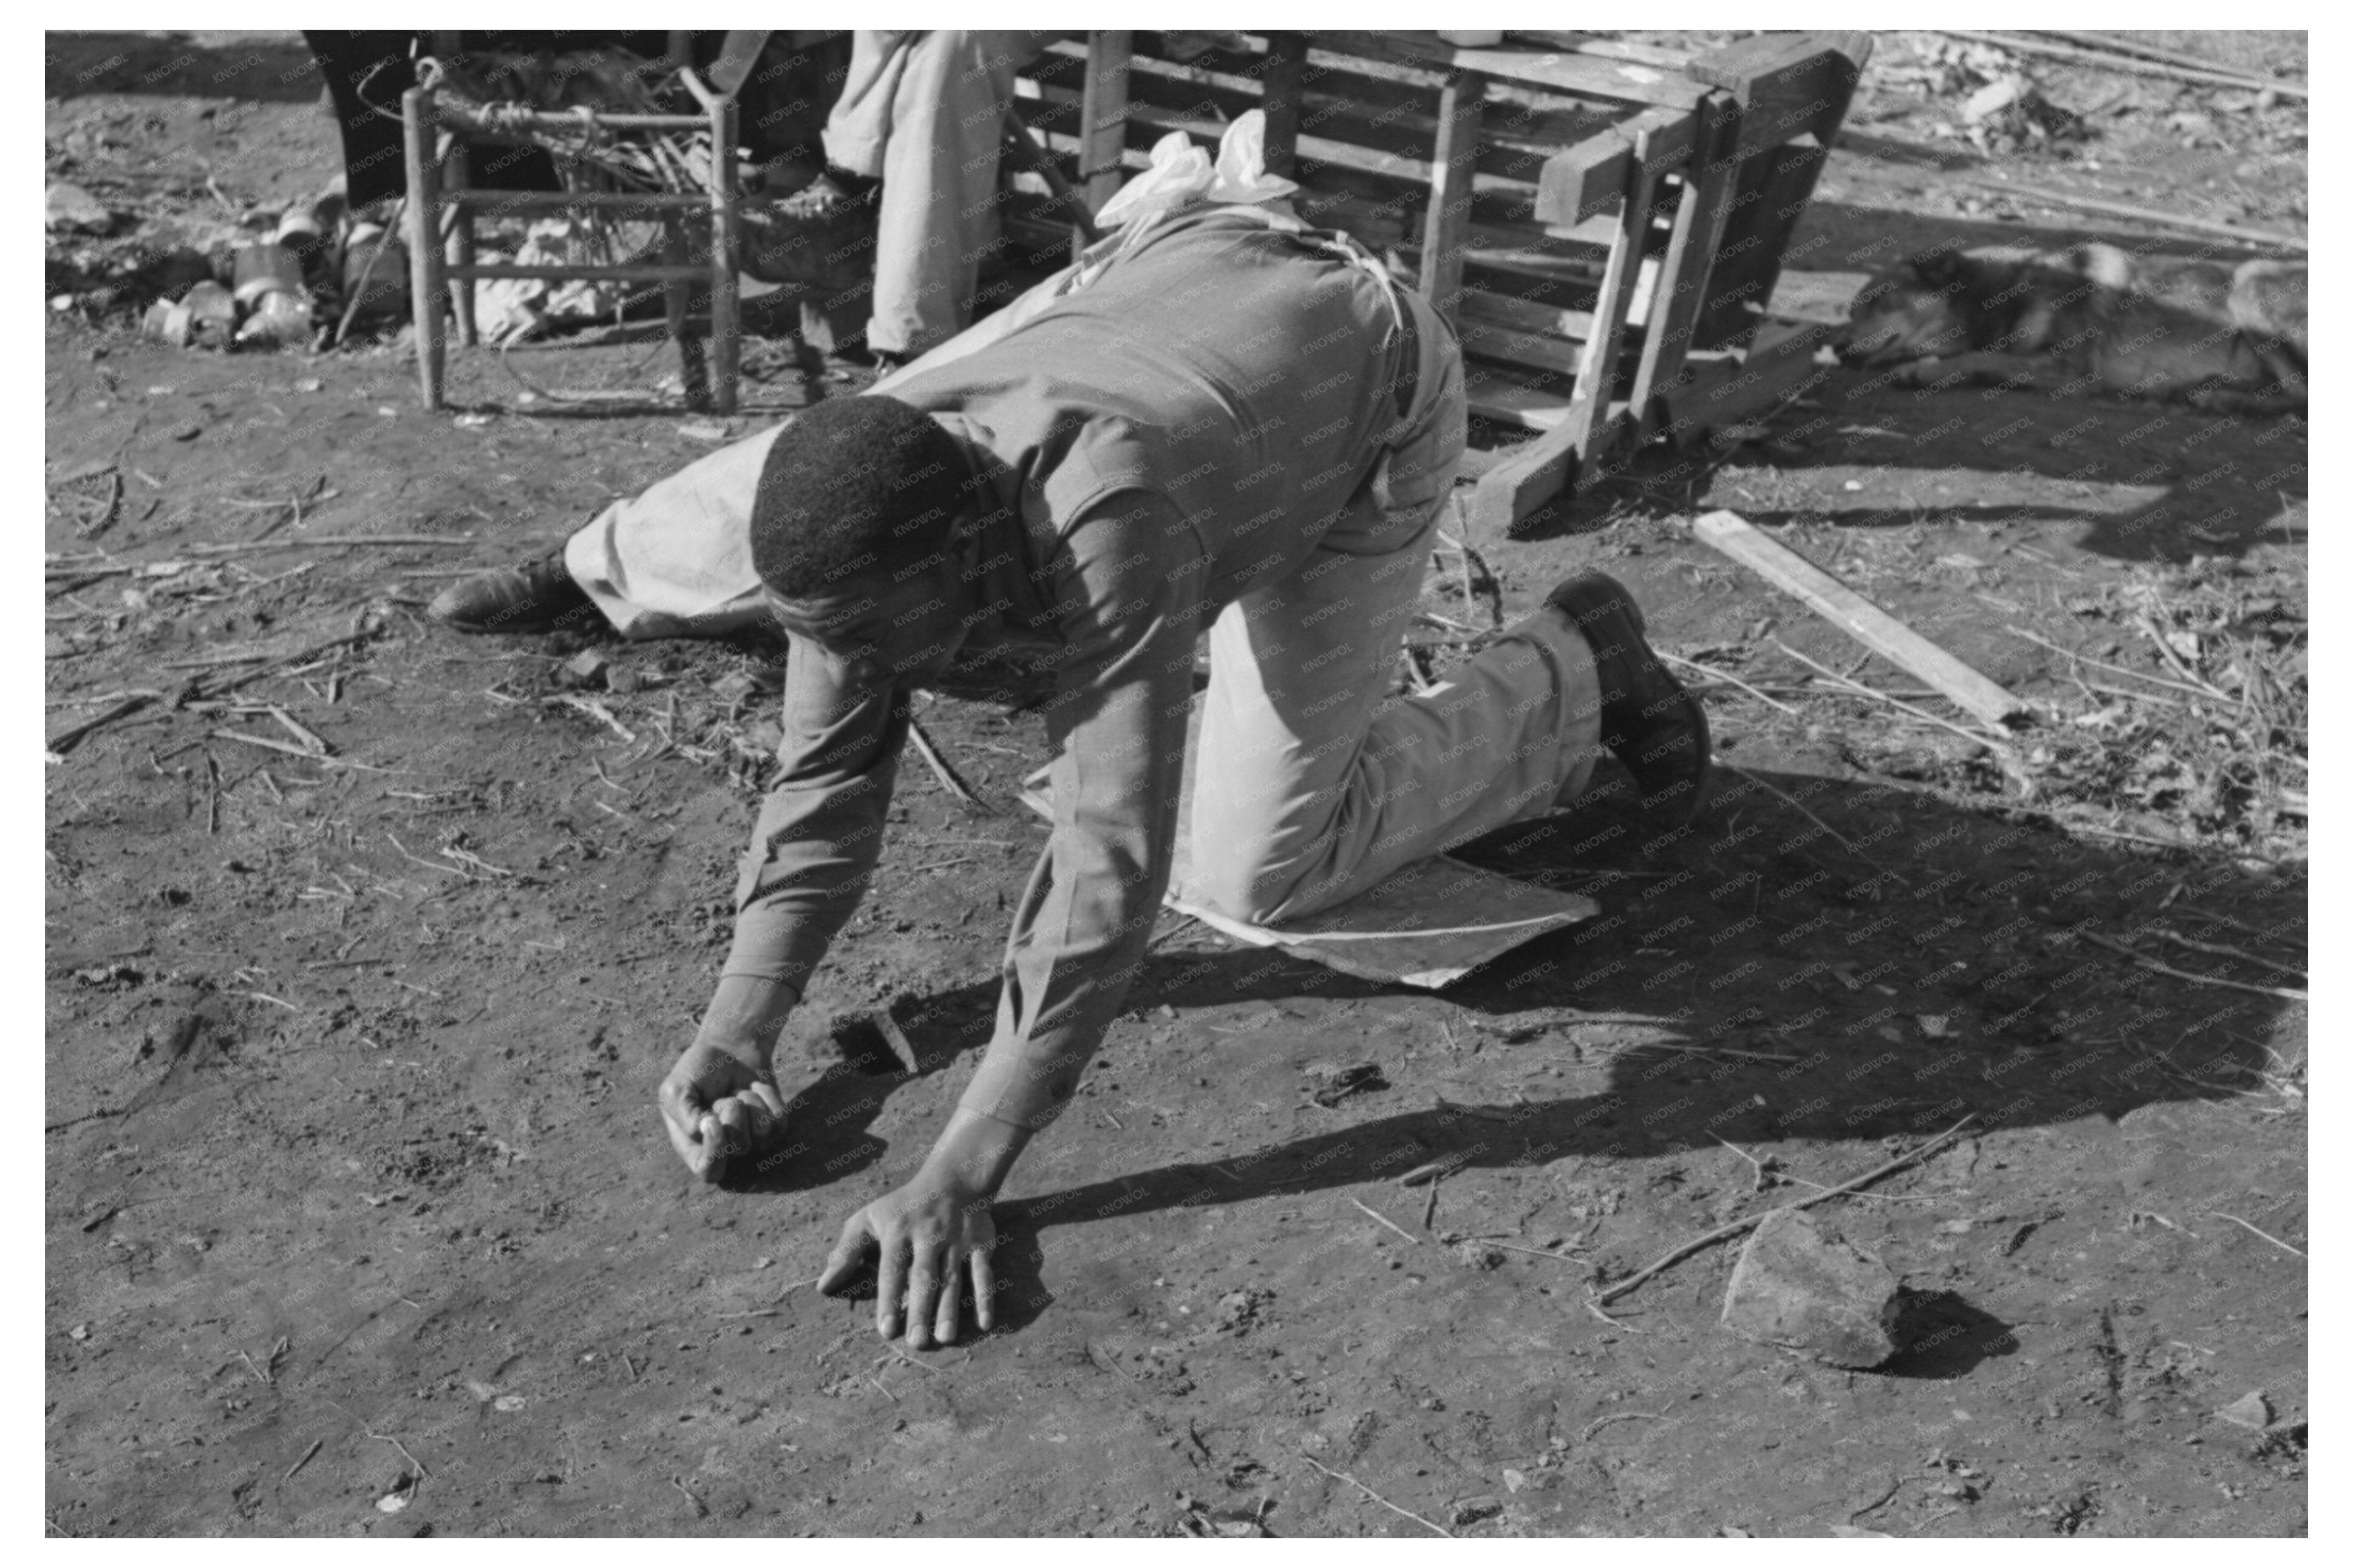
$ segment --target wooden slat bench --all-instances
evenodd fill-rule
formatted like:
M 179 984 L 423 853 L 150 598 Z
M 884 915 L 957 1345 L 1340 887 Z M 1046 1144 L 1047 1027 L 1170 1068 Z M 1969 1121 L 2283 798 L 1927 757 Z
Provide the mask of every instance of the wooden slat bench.
M 1241 44 L 1177 59 L 1161 33 L 1118 30 L 1056 45 L 1018 84 L 1019 115 L 1091 205 L 1097 208 L 1168 131 L 1180 130 L 1211 151 L 1225 125 L 1254 107 L 1268 111 L 1268 165 L 1302 184 L 1293 205 L 1308 220 L 1343 229 L 1391 262 L 1455 323 L 1466 351 L 1473 412 L 1495 438 L 1473 455 L 1472 524 L 1513 533 L 1610 455 L 1662 433 L 1683 437 L 1742 419 L 1803 381 L 1819 332 L 1757 335 L 1784 253 L 1872 47 L 1868 34 L 1764 34 L 1712 52 L 1683 53 L 1556 35 L 1519 35 L 1497 48 L 1456 48 L 1430 33 L 1353 31 L 1239 34 Z M 1018 188 L 1008 199 L 1008 238 L 1042 262 L 1071 241 L 1066 208 Z

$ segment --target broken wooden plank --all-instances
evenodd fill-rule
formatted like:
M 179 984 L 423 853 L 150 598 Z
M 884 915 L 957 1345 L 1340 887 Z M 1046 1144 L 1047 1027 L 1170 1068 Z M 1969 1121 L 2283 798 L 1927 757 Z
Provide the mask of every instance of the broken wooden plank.
M 1743 110 L 1734 157 L 1743 159 L 1810 132 L 1827 146 L 1841 123 L 1861 73 L 1873 52 L 1873 39 L 1869 32 L 1760 33 L 1701 56 L 1684 65 L 1683 73 L 1695 81 L 1732 91 Z
M 2003 688 L 1730 510 L 1716 510 L 1696 520 L 1692 528 L 1698 539 L 1751 569 L 1878 654 L 1922 679 L 1979 720 L 2000 728 L 2029 712 L 2025 704 Z
M 1578 226 L 1615 207 L 1630 189 L 1635 171 L 1637 133 L 1646 129 L 1651 134 L 1649 159 L 1655 175 L 1687 163 L 1702 143 L 1704 114 L 1696 109 L 1679 110 L 1649 110 L 1620 125 L 1612 126 L 1546 159 L 1539 171 L 1535 215 L 1537 221 L 1549 226 Z
M 1713 432 L 1767 412 L 1813 381 L 1827 374 L 1830 367 L 1814 363 L 1816 353 L 1837 329 L 1832 323 L 1811 322 L 1780 325 L 1759 331 L 1756 345 L 1739 361 L 1717 360 L 1688 364 L 1688 376 L 1657 395 L 1661 407 L 1655 431 L 1689 447 Z
M 1629 61 L 1616 61 L 1578 55 L 1497 48 L 1456 47 L 1432 36 L 1397 31 L 1329 30 L 1308 33 L 1313 67 L 1317 53 L 1367 58 L 1438 72 L 1462 70 L 1538 89 L 1605 102 L 1689 109 L 1708 90 L 1687 76 Z M 1347 67 L 1344 58 L 1330 62 Z
M 1456 324 L 1462 282 L 1463 251 L 1470 228 L 1474 179 L 1473 162 L 1478 142 L 1486 91 L 1484 78 L 1466 72 L 1452 78 L 1440 93 L 1438 136 L 1431 162 L 1420 273 L 1420 293 L 1452 325 Z

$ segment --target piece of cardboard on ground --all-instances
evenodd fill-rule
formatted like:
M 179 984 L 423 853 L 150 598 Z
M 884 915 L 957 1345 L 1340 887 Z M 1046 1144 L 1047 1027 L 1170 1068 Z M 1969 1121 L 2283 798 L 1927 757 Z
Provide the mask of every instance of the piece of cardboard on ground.
M 1525 882 L 1440 854 L 1410 864 L 1366 891 L 1333 907 L 1273 928 L 1241 921 L 1179 897 L 1190 862 L 1189 826 L 1199 728 L 1198 706 L 1188 736 L 1168 906 L 1242 943 L 1275 948 L 1361 979 L 1438 989 L 1539 935 L 1599 915 L 1600 906 L 1589 898 Z M 1020 795 L 1024 803 L 1051 821 L 1050 790 L 1040 769 Z
M 1594 900 L 1520 881 L 1439 854 L 1399 869 L 1371 889 L 1339 905 L 1273 928 L 1241 921 L 1169 894 L 1167 905 L 1240 942 L 1275 947 L 1348 974 L 1377 982 L 1438 989 L 1535 937 L 1599 913 Z

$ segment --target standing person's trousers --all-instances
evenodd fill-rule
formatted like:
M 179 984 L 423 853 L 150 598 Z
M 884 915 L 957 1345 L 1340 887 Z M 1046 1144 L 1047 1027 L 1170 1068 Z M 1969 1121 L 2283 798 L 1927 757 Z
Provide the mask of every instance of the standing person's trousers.
M 1422 351 L 1415 397 L 1370 478 L 1300 570 L 1226 606 L 1211 627 L 1211 679 L 1204 700 L 1186 895 L 1245 921 L 1273 923 L 1340 902 L 1412 862 L 1573 798 L 1585 785 L 1599 750 L 1599 685 L 1587 642 L 1560 615 L 1544 610 L 1518 623 L 1428 694 L 1389 696 L 1404 632 L 1417 611 L 1439 524 L 1464 443 L 1467 416 L 1461 355 L 1450 327 L 1419 298 L 1409 296 Z M 727 632 L 768 619 L 749 546 L 752 495 L 776 430 L 733 444 L 607 510 L 568 542 L 565 563 L 617 627 L 630 638 Z M 984 345 L 1045 305 L 1064 279 L 1058 275 L 939 352 L 938 363 Z
M 848 78 L 823 134 L 827 158 L 845 171 L 881 180 L 877 223 L 875 279 L 868 342 L 873 350 L 911 356 L 944 342 L 968 321 L 981 258 L 997 239 L 996 199 L 1005 108 L 1012 101 L 1015 72 L 1037 58 L 1054 33 L 954 30 L 894 31 L 857 30 Z

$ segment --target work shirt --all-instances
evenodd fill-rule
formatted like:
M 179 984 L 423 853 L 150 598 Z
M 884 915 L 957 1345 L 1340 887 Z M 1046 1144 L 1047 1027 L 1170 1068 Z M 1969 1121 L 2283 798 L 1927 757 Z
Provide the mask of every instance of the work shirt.
M 1169 875 L 1198 637 L 1225 605 L 1297 572 L 1317 547 L 1372 552 L 1394 547 L 1391 532 L 1419 525 L 1445 474 L 1420 472 L 1396 400 L 1405 340 L 1386 278 L 1334 247 L 1334 236 L 1285 233 L 1253 213 L 1217 208 L 1165 221 L 1081 287 L 986 349 L 896 384 L 890 394 L 936 416 L 967 452 L 981 519 L 972 638 L 1044 637 L 1050 645 L 1053 832 L 1024 893 L 1008 942 L 995 1040 L 963 1102 L 967 1109 L 1035 1128 L 1056 1115 L 1121 1004 L 1143 957 Z M 820 647 L 795 636 L 785 683 L 781 768 L 741 870 L 735 939 L 726 972 L 805 985 L 876 866 L 908 713 L 905 691 L 867 688 Z

